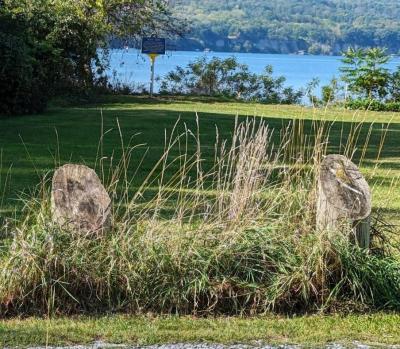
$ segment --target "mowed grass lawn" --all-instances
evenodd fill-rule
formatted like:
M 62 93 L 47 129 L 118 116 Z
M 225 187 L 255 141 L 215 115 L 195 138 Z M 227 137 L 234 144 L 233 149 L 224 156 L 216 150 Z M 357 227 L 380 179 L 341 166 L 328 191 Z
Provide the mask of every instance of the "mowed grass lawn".
M 202 342 L 231 344 L 242 343 L 257 345 L 263 344 L 301 344 L 307 347 L 320 348 L 324 345 L 331 343 L 340 343 L 352 349 L 356 341 L 382 348 L 382 345 L 400 344 L 400 333 L 398 329 L 400 321 L 400 316 L 395 314 L 378 314 L 371 315 L 325 316 L 311 316 L 290 318 L 271 316 L 252 318 L 225 317 L 211 318 L 175 317 L 177 316 L 160 317 L 142 316 L 138 317 L 118 316 L 61 318 L 49 320 L 45 319 L 32 319 L 0 321 L 0 347 L 23 347 L 36 345 L 45 346 L 88 344 L 98 341 L 118 344 L 145 345 L 163 343 L 198 343 Z
M 107 97 L 101 103 L 75 107 L 51 107 L 47 112 L 37 115 L 0 118 L 0 201 L 0 212 L 11 211 L 19 203 L 15 200 L 19 193 L 26 191 L 38 184 L 43 173 L 51 173 L 57 165 L 56 157 L 62 162 L 84 163 L 93 167 L 98 156 L 98 148 L 102 127 L 106 134 L 103 140 L 103 155 L 109 157 L 114 153 L 116 159 L 121 150 L 120 128 L 125 144 L 143 144 L 134 152 L 130 171 L 131 175 L 136 174 L 132 190 L 143 180 L 163 153 L 165 136 L 165 132 L 169 133 L 179 118 L 181 131 L 185 123 L 190 130 L 196 131 L 196 112 L 199 119 L 203 157 L 206 163 L 212 163 L 217 127 L 220 139 L 229 138 L 233 130 L 236 114 L 242 119 L 255 116 L 264 117 L 278 138 L 280 130 L 294 119 L 304 120 L 304 132 L 312 134 L 311 125 L 316 120 L 325 120 L 331 123 L 329 151 L 343 153 L 349 132 L 362 124 L 359 140 L 359 148 L 354 157 L 360 156 L 369 129 L 372 124 L 372 132 L 363 164 L 363 170 L 373 188 L 375 209 L 381 209 L 395 217 L 400 209 L 400 185 L 396 185 L 400 170 L 400 113 L 355 112 L 338 109 L 319 109 L 297 106 L 289 106 L 250 104 L 204 99 L 157 99 L 151 100 L 138 97 Z M 379 169 L 375 168 L 378 150 L 384 131 L 388 127 Z M 193 141 L 190 147 L 196 147 Z M 172 173 L 176 167 L 168 170 Z
M 20 208 L 20 204 L 15 200 L 22 191 L 27 192 L 40 182 L 40 177 L 45 173 L 51 174 L 57 164 L 68 162 L 83 163 L 94 167 L 98 153 L 98 145 L 102 130 L 106 133 L 102 143 L 102 155 L 108 157 L 121 153 L 121 133 L 124 144 L 143 144 L 134 154 L 128 175 L 137 174 L 131 190 L 138 186 L 163 153 L 165 132 L 169 133 L 180 118 L 179 129 L 185 124 L 192 130 L 196 130 L 196 111 L 199 119 L 203 157 L 206 164 L 212 162 L 217 128 L 220 138 L 230 138 L 237 114 L 243 120 L 247 117 L 263 117 L 275 132 L 275 139 L 279 137 L 279 132 L 295 119 L 303 120 L 304 132 L 312 134 L 312 125 L 317 120 L 326 120 L 331 130 L 329 152 L 343 152 L 350 130 L 361 126 L 359 141 L 360 147 L 354 156 L 359 158 L 370 128 L 372 132 L 362 168 L 373 189 L 375 210 L 381 210 L 396 221 L 400 210 L 400 186 L 397 181 L 400 174 L 399 142 L 400 128 L 400 114 L 363 112 L 354 112 L 336 109 L 316 109 L 297 106 L 275 106 L 196 99 L 171 100 L 165 99 L 149 100 L 137 97 L 110 97 L 98 104 L 74 107 L 52 107 L 45 113 L 38 115 L 0 118 L 1 177 L 0 182 L 0 216 L 10 215 L 14 207 Z M 398 344 L 400 340 L 398 328 L 400 323 L 399 314 L 371 314 L 367 315 L 294 317 L 289 319 L 284 317 L 229 318 L 155 317 L 104 316 L 99 318 L 79 317 L 52 319 L 12 319 L 0 321 L 0 346 L 61 345 L 80 343 L 90 343 L 96 340 L 118 343 L 144 344 L 172 342 L 209 342 L 232 343 L 240 342 L 253 343 L 256 339 L 268 343 L 293 343 L 317 345 L 333 342 L 349 343 L 356 340 L 369 343 Z M 382 134 L 386 134 L 385 146 L 380 156 L 380 167 L 376 167 Z M 193 141 L 190 146 L 194 149 Z

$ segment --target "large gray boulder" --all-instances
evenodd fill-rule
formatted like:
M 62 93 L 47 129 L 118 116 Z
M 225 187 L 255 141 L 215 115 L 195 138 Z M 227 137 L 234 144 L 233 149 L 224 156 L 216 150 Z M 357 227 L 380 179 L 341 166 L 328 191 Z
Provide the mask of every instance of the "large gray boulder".
M 87 233 L 98 233 L 110 228 L 111 222 L 111 200 L 95 171 L 86 166 L 82 165 L 66 164 L 55 171 L 52 182 L 52 192 L 51 201 L 53 220 L 58 224 L 68 229 L 76 230 Z
M 322 230 L 335 230 L 339 229 L 345 225 L 350 225 L 353 229 L 356 239 L 361 247 L 368 247 L 370 236 L 369 228 L 372 203 L 370 187 L 358 168 L 354 163 L 344 156 L 340 155 L 327 155 L 321 163 L 318 181 L 317 210 L 317 229 Z

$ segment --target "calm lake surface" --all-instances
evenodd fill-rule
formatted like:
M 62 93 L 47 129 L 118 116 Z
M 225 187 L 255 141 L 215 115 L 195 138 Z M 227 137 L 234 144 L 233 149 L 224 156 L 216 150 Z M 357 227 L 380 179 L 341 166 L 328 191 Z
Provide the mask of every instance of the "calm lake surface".
M 269 54 L 234 53 L 206 52 L 170 51 L 164 56 L 159 56 L 156 61 L 155 71 L 155 75 L 161 78 L 177 66 L 185 66 L 190 62 L 199 57 L 205 56 L 211 58 L 215 56 L 221 58 L 226 58 L 235 56 L 239 62 L 247 64 L 252 72 L 257 73 L 261 73 L 266 65 L 272 65 L 276 76 L 282 75 L 287 78 L 286 85 L 301 88 L 303 87 L 314 78 L 320 79 L 320 86 L 328 84 L 333 77 L 340 77 L 339 67 L 341 66 L 341 57 L 335 56 L 289 55 Z M 150 62 L 148 57 L 141 54 L 137 49 L 121 50 L 111 50 L 110 69 L 108 73 L 111 77 L 114 71 L 117 79 L 121 82 L 129 84 L 144 84 L 148 89 L 150 77 Z M 391 70 L 400 65 L 400 58 L 398 57 L 392 59 L 388 66 Z M 159 86 L 156 82 L 156 91 Z

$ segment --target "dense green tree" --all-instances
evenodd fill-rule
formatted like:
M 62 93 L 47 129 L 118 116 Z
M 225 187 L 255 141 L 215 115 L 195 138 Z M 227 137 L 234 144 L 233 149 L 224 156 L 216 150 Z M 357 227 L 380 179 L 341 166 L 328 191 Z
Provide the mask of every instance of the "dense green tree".
M 340 69 L 343 73 L 340 80 L 333 79 L 329 85 L 322 87 L 322 98 L 321 102 L 325 105 L 332 102 L 342 104 L 351 109 L 364 109 L 380 111 L 400 111 L 400 66 L 396 70 L 391 72 L 387 67 L 391 57 L 387 55 L 385 50 L 380 48 L 360 49 L 349 48 L 343 55 L 343 65 Z
M 14 18 L 9 14 L 0 13 L 0 113 L 13 114 L 31 113 L 42 110 L 46 105 L 49 89 L 56 77 L 56 72 L 60 66 L 59 55 L 59 51 L 46 42 L 37 42 L 35 37 L 32 36 L 29 29 L 29 25 L 23 17 Z
M 4 0 L 0 10 L 0 20 L 5 24 L 0 28 L 3 39 L 0 61 L 4 81 L 11 81 L 16 80 L 7 91 L 10 96 L 9 101 L 24 93 L 27 88 L 23 89 L 27 82 L 31 80 L 33 84 L 45 85 L 46 89 L 42 93 L 42 99 L 56 92 L 63 92 L 71 90 L 85 92 L 92 87 L 95 81 L 95 72 L 104 70 L 107 64 L 105 56 L 100 54 L 99 48 L 106 48 L 111 37 L 115 36 L 124 37 L 139 36 L 148 33 L 157 33 L 162 31 L 177 32 L 182 28 L 173 24 L 166 0 L 154 0 L 150 1 L 138 0 Z M 3 67 L 12 65 L 12 60 L 18 58 L 24 63 L 19 66 L 7 69 Z M 0 112 L 12 112 L 13 108 L 3 108 Z M 17 50 L 15 42 L 21 42 L 21 49 Z M 0 101 L 5 98 L 0 90 Z M 33 109 L 42 110 L 38 106 L 44 103 L 40 103 Z M 13 70 L 21 68 L 18 74 Z M 15 43 L 9 45 L 10 40 Z
M 389 70 L 385 66 L 391 58 L 386 53 L 384 49 L 377 48 L 363 49 L 357 49 L 349 48 L 343 55 L 342 63 L 345 65 L 339 69 L 342 71 L 342 80 L 348 84 L 348 89 L 352 92 L 367 98 L 382 98 L 386 96 L 388 92 L 388 86 L 390 78 Z

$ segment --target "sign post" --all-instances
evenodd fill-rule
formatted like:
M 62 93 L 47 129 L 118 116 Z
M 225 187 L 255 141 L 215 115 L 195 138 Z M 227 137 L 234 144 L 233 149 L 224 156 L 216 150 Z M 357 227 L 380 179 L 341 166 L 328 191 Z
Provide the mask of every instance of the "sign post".
M 166 43 L 165 38 L 149 37 L 144 37 L 142 40 L 142 48 L 141 52 L 148 55 L 151 61 L 151 70 L 150 93 L 150 97 L 153 97 L 154 91 L 154 86 L 155 66 L 155 62 L 156 58 L 160 55 L 164 55 L 166 50 Z

